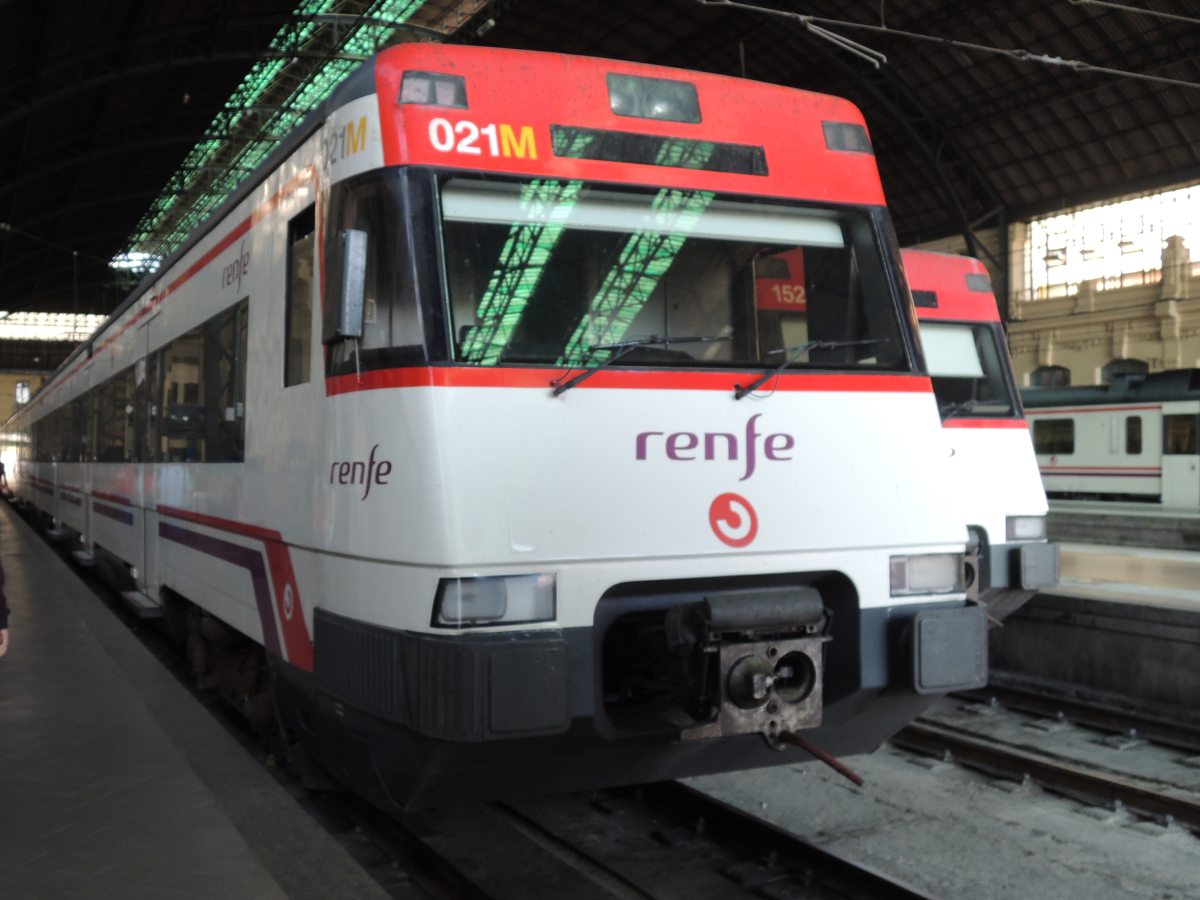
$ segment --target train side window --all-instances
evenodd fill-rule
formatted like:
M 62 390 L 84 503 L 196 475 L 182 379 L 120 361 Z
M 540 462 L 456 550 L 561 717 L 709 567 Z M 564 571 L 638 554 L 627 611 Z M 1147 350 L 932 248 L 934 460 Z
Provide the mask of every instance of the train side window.
M 1125 451 L 1127 455 L 1140 455 L 1142 452 L 1142 420 L 1140 416 L 1132 416 L 1125 419 Z
M 290 221 L 288 227 L 288 267 L 285 324 L 285 364 L 284 387 L 310 382 L 312 330 L 312 303 L 315 237 L 315 208 L 311 205 Z
M 329 345 L 328 374 L 342 374 L 362 370 L 426 362 L 425 336 L 411 271 L 412 261 L 405 228 L 397 225 L 410 219 L 403 192 L 403 175 L 372 173 L 338 183 L 332 190 L 322 252 L 324 298 L 322 340 Z M 365 250 L 362 270 L 362 302 L 361 337 L 342 335 L 344 254 L 353 246 Z M 346 242 L 345 235 L 359 231 L 365 238 L 365 245 Z
M 160 376 L 162 352 L 154 352 L 141 362 L 144 366 L 144 381 L 141 394 L 141 407 L 142 421 L 140 421 L 141 445 L 138 458 L 145 462 L 157 462 L 160 458 L 159 432 L 161 423 L 160 413 L 162 384 Z
M 1068 455 L 1074 453 L 1075 425 L 1074 421 L 1070 419 L 1040 419 L 1034 422 L 1033 435 L 1036 454 L 1053 455 L 1063 454 Z
M 1197 454 L 1197 415 L 1176 414 L 1163 416 L 1163 424 L 1164 432 L 1163 441 L 1164 453 L 1171 455 L 1192 455 Z
M 202 368 L 206 382 L 204 387 L 205 459 L 211 462 L 230 462 L 243 460 L 245 425 L 245 371 L 248 313 L 248 298 L 203 325 L 205 361 Z
M 91 441 L 90 436 L 90 423 L 89 394 L 83 394 L 73 400 L 70 405 L 70 446 L 68 456 L 69 461 L 76 462 L 90 460 Z
M 205 461 L 203 388 L 203 327 L 185 333 L 165 347 L 162 353 L 162 398 L 160 420 L 160 460 L 167 462 L 182 462 Z
M 133 438 L 133 423 L 132 408 L 134 389 L 134 373 L 132 367 L 111 378 L 99 387 L 95 396 L 94 422 L 96 440 L 95 457 L 98 462 L 123 462 L 132 460 L 136 447 Z

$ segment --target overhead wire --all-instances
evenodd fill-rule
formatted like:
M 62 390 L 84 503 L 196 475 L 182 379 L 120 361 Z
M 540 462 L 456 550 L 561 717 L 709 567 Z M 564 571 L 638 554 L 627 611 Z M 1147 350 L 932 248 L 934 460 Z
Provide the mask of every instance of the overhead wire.
M 886 63 L 888 58 L 882 53 L 829 30 L 827 26 L 862 30 L 934 43 L 961 50 L 1005 56 L 1023 62 L 1032 62 L 1050 66 L 1060 66 L 1076 72 L 1090 72 L 1180 87 L 1196 89 L 1200 88 L 1200 82 L 1120 69 L 1016 48 L 1005 48 L 897 29 L 884 24 L 880 25 L 821 17 L 775 9 L 731 0 L 697 0 L 701 5 L 736 8 L 786 18 L 797 22 L 815 35 L 830 41 L 865 59 L 877 68 L 881 62 Z
M 1163 19 L 1191 24 L 1200 25 L 1200 18 L 1170 13 L 1113 2 L 1109 0 L 1067 0 L 1073 5 L 1092 5 L 1135 14 L 1140 14 Z

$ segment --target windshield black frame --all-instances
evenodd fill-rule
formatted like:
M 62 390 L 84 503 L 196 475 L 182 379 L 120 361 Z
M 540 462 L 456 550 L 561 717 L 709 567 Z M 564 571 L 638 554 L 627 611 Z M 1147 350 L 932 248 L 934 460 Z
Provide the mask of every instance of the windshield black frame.
M 885 209 L 875 207 L 837 206 L 705 192 L 714 207 L 734 209 L 749 208 L 775 218 L 800 213 L 837 224 L 845 236 L 847 267 L 870 284 L 857 299 L 856 315 L 874 315 L 873 322 L 839 330 L 845 322 L 831 323 L 809 351 L 785 365 L 787 371 L 920 372 L 924 365 L 910 303 L 899 275 L 899 251 Z M 559 192 L 573 183 L 548 179 L 519 179 L 458 172 L 438 173 L 437 228 L 442 258 L 443 317 L 451 329 L 447 337 L 453 364 L 558 368 L 601 365 L 608 361 L 612 351 L 595 350 L 633 340 L 682 334 L 720 337 L 720 329 L 707 330 L 695 321 L 674 325 L 667 311 L 655 327 L 603 333 L 593 340 L 579 339 L 583 326 L 577 322 L 569 338 L 557 335 L 547 344 L 544 335 L 532 334 L 527 342 L 535 347 L 537 340 L 563 351 L 559 353 L 509 351 L 518 336 L 515 328 L 504 337 L 503 351 L 486 354 L 470 350 L 471 334 L 480 320 L 464 321 L 476 306 L 483 289 L 469 291 L 454 283 L 465 271 L 472 272 L 478 284 L 487 265 L 464 266 L 463 244 L 469 237 L 454 234 L 453 230 L 493 228 L 492 247 L 502 244 L 501 233 L 524 227 L 502 218 L 480 226 L 475 220 L 455 222 L 444 214 L 443 199 L 448 183 L 496 186 L 498 194 L 548 183 Z M 762 340 L 764 311 L 753 294 L 731 298 L 730 320 L 723 322 L 727 339 L 703 345 L 704 356 L 693 356 L 685 346 L 664 346 L 661 341 L 612 360 L 614 367 L 754 369 L 776 369 L 787 351 L 808 341 L 805 334 L 790 342 L 781 331 L 767 347 Z M 581 187 L 609 199 L 657 200 L 672 189 L 589 182 Z M 721 346 L 737 345 L 727 332 L 738 325 L 736 307 L 740 302 L 743 316 L 754 316 L 755 352 L 721 358 Z M 632 236 L 646 233 L 595 228 L 578 231 L 578 241 L 592 254 L 601 254 L 600 242 L 633 244 Z M 752 236 L 740 244 L 760 244 L 767 257 L 782 255 L 761 239 Z M 686 242 L 698 243 L 710 235 L 688 235 L 680 255 L 688 251 Z M 864 254 L 870 269 L 859 273 L 856 254 Z M 742 246 L 723 236 L 716 239 L 728 246 Z M 809 259 L 816 260 L 820 253 L 805 247 Z M 499 251 L 492 255 L 480 252 L 480 258 L 500 258 Z M 762 288 L 758 279 L 751 284 L 751 292 Z M 569 237 L 576 237 L 574 228 L 561 230 Z M 495 283 L 498 267 L 487 273 Z M 578 295 L 587 297 L 595 283 Z M 886 346 L 889 356 L 883 359 L 880 349 Z M 847 323 L 853 315 L 840 313 Z M 580 318 L 592 311 L 579 309 Z M 674 194 L 699 193 L 674 190 Z
M 999 323 L 932 319 L 921 322 L 921 328 L 926 332 L 925 345 L 929 345 L 928 326 L 942 326 L 970 331 L 982 373 L 980 377 L 937 375 L 933 370 L 939 367 L 936 359 L 929 360 L 930 375 L 942 419 L 968 418 L 1023 419 L 1024 414 L 1008 355 L 1005 335 Z M 998 408 L 1006 402 L 1003 409 Z

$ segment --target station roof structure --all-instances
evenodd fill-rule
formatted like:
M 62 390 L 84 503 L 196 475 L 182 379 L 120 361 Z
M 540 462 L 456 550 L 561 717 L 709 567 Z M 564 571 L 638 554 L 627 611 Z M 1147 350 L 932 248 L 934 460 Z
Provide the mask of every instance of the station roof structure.
M 54 0 L 21 4 L 0 0 L 4 34 L 0 64 L 0 311 L 104 314 L 116 306 L 138 277 L 109 265 L 119 254 L 167 252 L 205 209 L 211 209 L 332 84 L 377 49 L 402 40 L 438 40 L 586 54 L 706 70 L 845 96 L 859 104 L 868 120 L 898 234 L 903 244 L 963 233 L 1122 193 L 1200 179 L 1200 11 L 1187 0 L 1020 0 L 998 5 L 944 0 L 761 0 L 288 0 L 194 3 L 183 0 Z

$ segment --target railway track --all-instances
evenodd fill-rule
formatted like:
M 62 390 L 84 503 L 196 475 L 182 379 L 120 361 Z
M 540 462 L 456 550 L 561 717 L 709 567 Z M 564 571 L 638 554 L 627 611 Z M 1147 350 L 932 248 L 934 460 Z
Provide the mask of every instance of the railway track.
M 929 896 L 874 870 L 864 868 L 682 784 L 673 782 L 591 793 L 565 795 L 418 813 L 396 820 L 365 812 L 376 839 L 392 843 L 392 852 L 420 870 L 412 877 L 432 895 L 499 900 L 538 900 L 568 896 L 576 900 L 686 900 L 826 898 L 916 898 Z
M 1200 747 L 1200 737 L 1192 730 L 1111 709 L 1011 690 L 995 692 L 990 690 L 973 694 L 954 713 L 938 712 L 918 720 L 894 737 L 892 743 L 907 750 L 951 761 L 998 777 L 1031 782 L 1044 789 L 1088 804 L 1127 811 L 1163 824 L 1179 823 L 1200 835 L 1200 758 L 1194 755 Z

